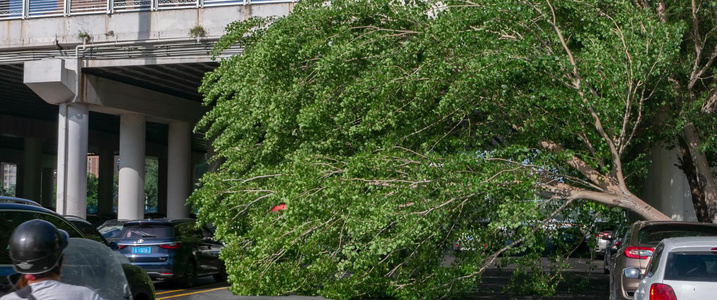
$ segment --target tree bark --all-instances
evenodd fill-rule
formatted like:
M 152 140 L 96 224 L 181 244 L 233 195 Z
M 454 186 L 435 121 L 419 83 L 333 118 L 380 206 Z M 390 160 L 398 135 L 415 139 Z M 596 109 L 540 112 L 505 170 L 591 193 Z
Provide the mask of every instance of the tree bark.
M 553 183 L 542 186 L 547 192 L 569 200 L 576 199 L 583 199 L 592 201 L 607 205 L 620 207 L 631 211 L 639 215 L 644 219 L 654 221 L 671 220 L 671 218 L 653 207 L 634 195 L 627 193 L 602 192 L 583 189 L 562 183 Z M 611 191 L 616 191 L 616 187 L 612 187 Z
M 707 207 L 709 217 L 712 223 L 717 223 L 717 187 L 705 154 L 698 152 L 697 147 L 702 143 L 696 128 L 691 124 L 687 124 L 683 129 L 684 140 L 694 164 L 698 184 L 703 187 L 704 200 Z
M 711 222 L 708 211 L 707 206 L 705 202 L 703 190 L 704 187 L 700 185 L 694 163 L 687 145 L 684 141 L 684 139 L 680 139 L 680 151 L 682 156 L 679 160 L 680 162 L 676 166 L 683 171 L 687 178 L 690 187 L 691 197 L 698 222 Z

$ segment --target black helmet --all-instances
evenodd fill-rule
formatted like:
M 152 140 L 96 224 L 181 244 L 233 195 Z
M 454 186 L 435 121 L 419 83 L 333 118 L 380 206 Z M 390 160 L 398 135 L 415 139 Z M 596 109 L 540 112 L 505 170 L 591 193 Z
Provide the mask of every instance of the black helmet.
M 69 236 L 64 230 L 58 230 L 52 223 L 42 220 L 35 219 L 27 221 L 19 225 L 13 232 L 9 241 L 9 255 L 12 261 L 14 270 L 19 273 L 26 274 L 41 274 L 52 270 L 59 262 L 62 257 L 63 250 L 67 247 Z

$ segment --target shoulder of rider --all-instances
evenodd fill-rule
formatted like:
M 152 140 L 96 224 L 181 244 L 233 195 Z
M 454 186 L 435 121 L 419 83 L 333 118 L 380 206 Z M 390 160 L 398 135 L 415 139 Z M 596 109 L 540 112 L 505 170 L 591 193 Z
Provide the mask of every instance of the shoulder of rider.
M 43 299 L 63 300 L 78 299 L 105 300 L 94 291 L 89 288 L 82 286 L 78 286 L 59 282 L 57 281 L 51 280 L 31 284 L 19 290 L 2 297 L 0 300 L 37 300 Z

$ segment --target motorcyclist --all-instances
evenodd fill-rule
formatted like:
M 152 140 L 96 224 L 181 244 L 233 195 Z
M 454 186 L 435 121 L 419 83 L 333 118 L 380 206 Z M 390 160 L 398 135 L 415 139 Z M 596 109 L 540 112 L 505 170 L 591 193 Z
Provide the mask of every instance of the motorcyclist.
M 103 300 L 99 295 L 87 287 L 72 285 L 60 282 L 60 273 L 64 256 L 63 252 L 68 244 L 69 235 L 63 230 L 58 230 L 52 223 L 42 220 L 37 219 L 27 221 L 19 225 L 13 232 L 9 241 L 9 254 L 14 270 L 22 275 L 16 284 L 17 290 L 0 298 L 2 300 L 28 299 L 33 300 L 82 300 L 86 299 L 95 300 Z

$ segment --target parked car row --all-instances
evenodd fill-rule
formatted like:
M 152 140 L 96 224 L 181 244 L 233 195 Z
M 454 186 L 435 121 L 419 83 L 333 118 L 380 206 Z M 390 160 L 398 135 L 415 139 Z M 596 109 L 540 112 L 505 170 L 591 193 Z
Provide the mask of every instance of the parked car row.
M 90 243 L 105 246 L 121 265 L 126 282 L 117 282 L 118 286 L 127 285 L 134 300 L 155 300 L 153 280 L 171 280 L 180 284 L 184 287 L 192 287 L 197 276 L 212 275 L 216 281 L 225 281 L 227 276 L 223 262 L 219 258 L 219 253 L 223 247 L 223 243 L 214 240 L 212 231 L 207 227 L 197 228 L 195 219 L 170 219 L 164 218 L 127 221 L 109 220 L 97 228 L 85 219 L 74 216 L 62 216 L 29 200 L 12 197 L 0 197 L 0 249 L 7 249 L 8 240 L 15 227 L 25 221 L 36 219 L 44 220 L 67 232 L 71 238 L 95 241 Z M 8 276 L 14 273 L 7 251 L 0 251 L 0 296 L 13 290 Z M 74 242 L 83 246 L 88 248 L 87 243 Z
M 614 231 L 606 244 L 604 251 L 604 260 L 605 272 L 609 274 L 610 299 L 630 300 L 635 299 L 643 300 L 668 299 L 708 299 L 708 291 L 717 290 L 717 224 L 707 223 L 667 221 L 638 221 L 627 228 Z
M 638 221 L 629 226 L 619 226 L 610 229 L 608 224 L 601 224 L 587 228 L 576 226 L 554 226 L 553 241 L 568 242 L 572 240 L 582 239 L 582 235 L 587 233 L 587 237 L 595 236 L 595 243 L 590 250 L 598 257 L 602 257 L 604 261 L 604 272 L 609 275 L 609 298 L 613 300 L 675 300 L 708 299 L 715 298 L 710 294 L 717 289 L 717 224 L 673 221 Z M 462 235 L 454 244 L 453 251 L 478 251 L 490 244 L 471 235 Z M 510 242 L 512 235 L 506 235 L 505 239 Z M 498 230 L 500 234 L 512 231 Z

